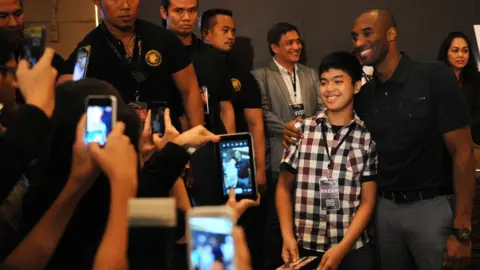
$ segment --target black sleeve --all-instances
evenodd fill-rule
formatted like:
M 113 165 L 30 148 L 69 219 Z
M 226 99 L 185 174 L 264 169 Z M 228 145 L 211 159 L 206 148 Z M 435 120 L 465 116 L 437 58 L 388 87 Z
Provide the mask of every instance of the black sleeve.
M 0 171 L 2 175 L 0 183 L 0 203 L 2 203 L 8 195 L 15 184 L 19 181 L 21 176 L 25 173 L 30 163 L 38 154 L 39 150 L 47 136 L 50 125 L 50 120 L 39 108 L 28 105 L 23 105 L 18 111 L 18 113 L 14 120 L 7 130 L 0 145 Z
M 172 143 L 168 143 L 161 152 L 156 152 L 148 162 L 144 166 L 141 172 L 141 180 L 138 193 L 139 197 L 152 197 L 167 196 L 189 159 L 190 158 L 188 154 L 184 149 L 177 145 Z
M 243 100 L 242 99 L 242 104 L 244 108 L 258 109 L 262 109 L 261 96 L 260 89 L 258 83 L 251 73 L 250 72 L 246 72 L 243 83 L 242 81 L 241 84 L 241 90 L 239 91 L 246 91 L 242 94 Z
M 187 51 L 182 43 L 174 34 L 167 30 L 165 38 L 168 39 L 163 42 L 167 42 L 168 45 L 166 53 L 164 56 L 168 63 L 168 69 L 170 74 L 174 74 L 182 70 L 192 63 L 187 53 Z
M 220 80 L 221 80 L 219 92 L 219 100 L 222 101 L 231 101 L 234 99 L 235 91 L 233 87 L 231 79 L 226 69 L 222 68 L 219 70 L 220 74 Z
M 438 65 L 432 72 L 431 81 L 433 97 L 436 121 L 440 133 L 443 134 L 450 132 L 469 125 L 470 123 L 470 117 L 466 102 L 456 76 L 450 68 L 444 65 Z
M 55 53 L 54 57 L 52 61 L 52 66 L 57 70 L 58 74 L 58 76 L 65 74 L 68 74 L 67 70 L 67 66 L 65 61 L 62 56 L 58 55 L 60 54 Z
M 297 175 L 298 173 L 298 171 L 289 164 L 286 162 L 282 162 L 280 165 L 280 171 L 286 171 L 294 175 Z

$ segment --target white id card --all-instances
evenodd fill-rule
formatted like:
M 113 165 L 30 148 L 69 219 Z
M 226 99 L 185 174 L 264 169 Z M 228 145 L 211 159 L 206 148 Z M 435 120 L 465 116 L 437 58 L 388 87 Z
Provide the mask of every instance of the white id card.
M 330 210 L 334 211 L 340 209 L 340 203 L 339 192 L 338 181 L 334 180 L 330 180 L 322 179 L 320 181 L 320 193 L 321 209 L 324 210 Z

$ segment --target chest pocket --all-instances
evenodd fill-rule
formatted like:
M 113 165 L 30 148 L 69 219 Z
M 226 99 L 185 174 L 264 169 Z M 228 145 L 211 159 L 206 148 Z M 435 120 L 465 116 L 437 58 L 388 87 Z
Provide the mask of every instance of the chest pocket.
M 415 138 L 420 138 L 419 134 L 423 134 L 429 130 L 430 130 L 430 122 L 429 118 L 430 114 L 430 110 L 429 101 L 424 97 L 418 97 L 399 103 L 400 108 L 400 113 L 399 117 L 400 121 L 401 138 L 408 142 L 415 141 Z
M 357 148 L 351 148 L 349 152 L 347 157 L 347 161 L 346 168 L 347 170 L 355 175 L 362 172 L 364 168 L 366 159 L 367 157 L 367 151 L 363 149 Z

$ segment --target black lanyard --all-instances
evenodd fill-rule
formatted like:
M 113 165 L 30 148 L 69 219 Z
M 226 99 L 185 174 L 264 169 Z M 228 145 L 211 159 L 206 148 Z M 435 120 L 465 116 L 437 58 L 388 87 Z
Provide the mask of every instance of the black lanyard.
M 296 89 L 297 91 L 296 86 L 296 75 L 295 66 L 293 69 L 293 77 L 291 76 L 290 75 L 291 79 L 293 88 L 295 100 L 294 103 L 296 102 Z
M 330 153 L 327 141 L 327 137 L 325 133 L 325 129 L 328 128 L 322 122 L 322 135 L 324 143 L 325 148 L 327 153 L 327 156 L 330 162 L 329 167 L 329 169 L 333 168 L 333 161 L 332 156 L 334 156 L 340 147 L 346 139 L 351 132 L 352 132 L 354 127 L 354 123 L 351 123 L 349 128 L 347 132 L 343 137 L 337 146 L 334 149 L 332 145 L 332 151 L 330 155 Z

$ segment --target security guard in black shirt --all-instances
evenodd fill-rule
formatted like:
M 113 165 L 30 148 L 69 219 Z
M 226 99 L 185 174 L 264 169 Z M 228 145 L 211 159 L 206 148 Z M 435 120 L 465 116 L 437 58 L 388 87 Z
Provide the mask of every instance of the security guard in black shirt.
M 221 56 L 228 72 L 230 83 L 233 87 L 235 91 L 233 100 L 233 104 L 235 111 L 236 132 L 250 132 L 254 140 L 254 145 L 256 168 L 256 177 L 259 191 L 263 192 L 266 184 L 265 169 L 265 143 L 262 106 L 259 86 L 252 74 L 229 56 L 235 42 L 235 22 L 231 11 L 223 9 L 212 9 L 204 12 L 202 16 L 201 25 L 201 30 L 203 37 L 205 43 L 209 44 L 221 52 Z M 264 223 L 262 218 L 266 216 L 262 206 L 250 209 L 242 216 L 238 223 L 245 228 L 249 248 L 252 253 L 252 264 L 254 269 L 261 269 L 262 265 L 262 251 L 263 245 L 262 241 L 264 232 Z
M 102 12 L 103 22 L 93 30 L 79 43 L 78 48 L 89 45 L 91 49 L 89 63 L 87 69 L 87 76 L 107 81 L 117 88 L 126 102 L 141 102 L 166 101 L 174 114 L 180 109 L 171 107 L 176 104 L 171 94 L 172 88 L 170 77 L 174 80 L 176 87 L 182 95 L 190 128 L 204 123 L 199 88 L 193 67 L 181 43 L 171 32 L 145 21 L 137 19 L 137 11 L 139 0 L 114 2 L 97 0 L 96 4 Z M 77 49 L 71 55 L 68 61 L 69 70 L 73 71 Z M 178 119 L 178 116 L 172 115 L 172 119 Z

